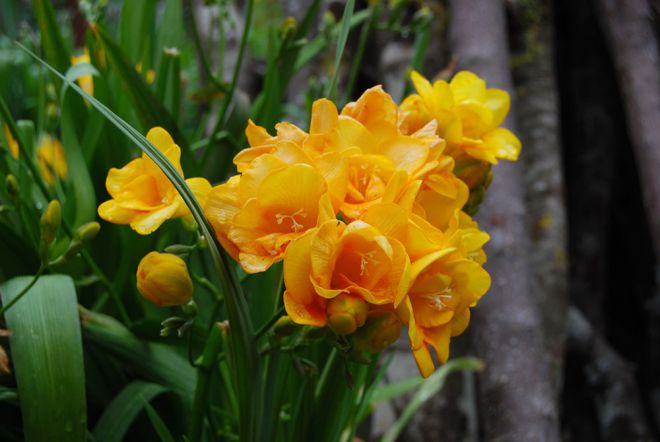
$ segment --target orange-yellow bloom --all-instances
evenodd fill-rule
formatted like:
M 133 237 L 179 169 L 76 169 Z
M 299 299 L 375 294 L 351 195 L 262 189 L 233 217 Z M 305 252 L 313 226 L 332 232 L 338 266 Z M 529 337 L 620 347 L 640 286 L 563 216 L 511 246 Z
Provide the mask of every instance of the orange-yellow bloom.
M 335 220 L 329 220 L 292 243 L 286 251 L 284 263 L 284 276 L 286 288 L 284 301 L 287 312 L 293 321 L 301 324 L 323 326 L 328 322 L 329 315 L 336 314 L 335 298 L 345 294 L 372 305 L 395 305 L 401 302 L 406 294 L 409 282 L 410 262 L 402 244 L 397 239 L 389 239 L 374 227 L 359 220 L 346 225 Z M 340 305 L 352 309 L 356 327 L 364 323 L 362 305 L 350 298 Z M 345 327 L 345 331 L 349 333 L 354 331 L 353 327 Z
M 91 74 L 79 77 L 77 81 L 80 87 L 89 95 L 93 95 L 94 89 L 93 77 Z M 89 52 L 86 47 L 84 51 L 81 55 L 75 56 L 71 56 L 71 61 L 72 65 L 87 63 L 87 64 L 91 63 Z
M 14 138 L 11 133 L 8 126 L 4 124 L 3 128 L 5 139 L 7 143 L 8 148 L 11 155 L 14 159 L 19 159 L 19 149 L 18 142 Z
M 56 139 L 47 135 L 42 137 L 37 148 L 37 161 L 42 176 L 48 185 L 54 185 L 56 175 L 60 179 L 66 179 L 68 168 L 63 148 L 60 142 Z
M 433 118 L 438 122 L 438 134 L 447 141 L 448 153 L 458 160 L 464 155 L 492 164 L 497 164 L 498 159 L 517 160 L 521 147 L 520 140 L 510 131 L 500 127 L 509 111 L 510 99 L 507 91 L 491 88 L 487 90 L 485 81 L 471 72 L 461 71 L 448 83 L 440 79 L 433 84 L 416 72 L 410 74 L 417 93 L 407 97 L 401 105 L 400 127 L 410 133 Z
M 224 246 L 248 273 L 262 272 L 269 268 L 273 263 L 281 260 L 289 243 L 316 226 L 320 218 L 334 218 L 334 212 L 327 194 L 328 188 L 326 181 L 319 171 L 309 164 L 300 163 L 288 164 L 273 154 L 265 154 L 253 161 L 244 173 L 213 189 L 210 194 L 205 207 L 206 214 L 213 226 L 220 241 Z
M 186 304 L 192 299 L 193 285 L 185 261 L 176 255 L 152 251 L 141 259 L 137 271 L 137 288 L 144 298 L 160 306 L 169 306 Z
M 190 212 L 173 185 L 153 161 L 144 152 L 141 157 L 133 160 L 120 169 L 113 168 L 109 171 L 106 181 L 106 188 L 112 199 L 101 204 L 98 209 L 99 216 L 106 221 L 118 224 L 129 224 L 137 233 L 145 235 L 153 232 L 167 219 L 187 216 Z M 148 132 L 147 139 L 164 154 L 183 177 L 183 173 L 180 163 L 180 148 L 163 128 L 155 127 Z M 189 178 L 186 182 L 202 205 L 212 186 L 203 178 Z

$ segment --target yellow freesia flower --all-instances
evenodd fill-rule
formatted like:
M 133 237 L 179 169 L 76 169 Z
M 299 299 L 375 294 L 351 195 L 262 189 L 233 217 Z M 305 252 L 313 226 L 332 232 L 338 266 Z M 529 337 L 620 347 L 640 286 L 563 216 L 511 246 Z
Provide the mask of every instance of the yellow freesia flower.
M 510 130 L 499 127 L 507 116 L 510 105 L 510 99 L 507 91 L 491 88 L 487 90 L 485 81 L 473 73 L 466 71 L 458 72 L 449 83 L 439 80 L 432 84 L 418 73 L 413 71 L 411 77 L 417 93 L 406 98 L 400 106 L 401 111 L 399 124 L 405 132 L 413 132 L 431 119 L 438 121 L 438 134 L 446 140 L 448 146 L 447 153 L 458 160 L 465 155 L 478 160 L 497 165 L 498 159 L 517 160 L 521 147 L 520 141 Z
M 9 151 L 12 157 L 17 160 L 19 157 L 19 149 L 18 142 L 14 138 L 11 133 L 7 125 L 3 125 L 3 129 L 5 138 L 6 139 Z
M 410 261 L 402 244 L 397 239 L 389 239 L 374 227 L 359 220 L 346 225 L 335 220 L 328 220 L 315 229 L 311 230 L 295 241 L 287 248 L 284 261 L 284 277 L 286 288 L 284 300 L 286 310 L 292 320 L 300 324 L 323 326 L 329 323 L 337 333 L 351 334 L 366 320 L 364 303 L 374 306 L 395 305 L 403 300 L 408 289 L 410 268 Z M 344 317 L 336 318 L 337 310 L 341 311 Z
M 52 186 L 55 182 L 55 175 L 60 179 L 65 179 L 67 175 L 68 169 L 64 151 L 62 145 L 56 138 L 46 135 L 41 138 L 37 148 L 37 162 L 42 176 L 48 185 Z
M 169 306 L 186 304 L 192 299 L 193 285 L 185 262 L 177 255 L 152 251 L 141 259 L 137 271 L 137 288 L 144 298 L 160 306 Z
M 80 87 L 89 95 L 93 95 L 94 90 L 93 75 L 82 75 L 77 81 Z M 83 54 L 76 56 L 71 56 L 71 61 L 72 65 L 84 63 L 91 63 L 89 52 L 86 47 Z
M 248 273 L 262 272 L 269 268 L 273 263 L 281 260 L 289 243 L 317 225 L 319 220 L 325 217 L 334 218 L 335 214 L 330 202 L 326 181 L 319 171 L 309 164 L 301 163 L 288 164 L 273 153 L 260 156 L 252 162 L 242 175 L 234 177 L 226 183 L 216 187 L 210 192 L 205 208 L 205 213 L 212 224 L 221 243 Z
M 137 233 L 145 235 L 154 232 L 166 219 L 188 216 L 190 212 L 174 186 L 151 159 L 144 152 L 141 157 L 133 160 L 120 169 L 113 168 L 109 171 L 106 181 L 106 188 L 112 199 L 101 204 L 98 209 L 99 216 L 106 221 L 118 224 L 129 224 Z M 180 148 L 163 128 L 155 127 L 148 132 L 147 139 L 166 156 L 183 177 L 180 161 Z M 205 178 L 189 178 L 186 182 L 202 205 L 212 187 Z
M 449 338 L 461 334 L 469 324 L 469 307 L 473 305 L 486 293 L 490 286 L 490 275 L 475 261 L 459 258 L 451 254 L 420 266 L 413 265 L 413 282 L 403 309 L 407 311 L 411 348 L 421 374 L 426 378 L 434 371 L 434 365 L 428 348 L 430 344 L 434 349 L 440 363 L 445 363 L 449 356 Z

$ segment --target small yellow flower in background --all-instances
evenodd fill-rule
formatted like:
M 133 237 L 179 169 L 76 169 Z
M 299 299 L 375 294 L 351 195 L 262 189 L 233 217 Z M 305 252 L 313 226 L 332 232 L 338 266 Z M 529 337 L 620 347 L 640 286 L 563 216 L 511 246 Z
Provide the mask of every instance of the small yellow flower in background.
M 80 87 L 89 95 L 93 95 L 94 91 L 93 75 L 82 75 L 77 81 Z M 83 54 L 76 56 L 71 56 L 71 61 L 72 65 L 84 63 L 91 63 L 89 52 L 86 47 Z
M 170 306 L 186 304 L 192 299 L 193 285 L 185 261 L 176 255 L 154 251 L 143 257 L 138 266 L 137 273 L 137 288 L 144 298 L 160 306 Z
M 155 79 L 155 71 L 152 69 L 148 69 L 144 75 L 145 80 L 149 85 L 153 84 L 153 83 Z M 143 64 L 139 63 L 135 66 L 135 68 L 137 72 L 142 74 L 142 65 Z
M 37 148 L 37 160 L 40 171 L 47 184 L 52 186 L 55 182 L 56 175 L 60 179 L 66 179 L 68 168 L 63 148 L 59 140 L 50 136 L 43 136 L 40 141 Z
M 19 157 L 19 149 L 18 142 L 14 138 L 11 133 L 8 126 L 4 124 L 3 129 L 5 138 L 7 142 L 9 151 L 12 157 L 17 160 Z
M 99 216 L 106 221 L 118 224 L 129 224 L 137 233 L 145 235 L 153 232 L 168 219 L 188 216 L 190 212 L 173 185 L 153 161 L 144 152 L 141 157 L 133 160 L 120 169 L 113 168 L 109 171 L 106 181 L 106 188 L 112 199 L 101 204 L 98 209 Z M 180 161 L 180 148 L 163 128 L 155 127 L 148 132 L 147 139 L 166 156 L 183 177 Z M 185 181 L 203 205 L 212 187 L 205 178 L 189 178 Z

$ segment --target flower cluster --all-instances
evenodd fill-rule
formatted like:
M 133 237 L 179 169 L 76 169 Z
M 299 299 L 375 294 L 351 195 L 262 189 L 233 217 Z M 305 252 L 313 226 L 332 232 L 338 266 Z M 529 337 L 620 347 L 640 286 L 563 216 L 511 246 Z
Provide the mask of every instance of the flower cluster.
M 472 72 L 460 71 L 448 82 L 439 79 L 432 84 L 426 79 L 416 72 L 412 73 L 411 78 L 417 92 L 404 100 L 400 108 L 399 121 L 401 129 L 406 133 L 413 133 L 433 119 L 438 122 L 437 134 L 447 142 L 446 154 L 455 160 L 454 173 L 467 184 L 470 190 L 470 200 L 464 210 L 472 214 L 476 211 L 492 178 L 491 166 L 498 163 L 498 159 L 517 161 L 521 148 L 521 143 L 512 132 L 500 126 L 508 114 L 511 99 L 506 91 L 493 88 L 486 88 L 486 82 Z
M 450 337 L 458 335 L 468 326 L 471 308 L 489 288 L 490 278 L 482 266 L 486 259 L 482 246 L 490 239 L 463 209 L 470 198 L 470 181 L 456 172 L 457 162 L 466 170 L 496 163 L 498 158 L 515 159 L 521 146 L 511 132 L 498 127 L 506 116 L 509 101 L 507 92 L 485 88 L 485 83 L 473 74 L 462 71 L 450 83 L 436 82 L 433 86 L 416 73 L 412 76 L 419 93 L 406 99 L 400 108 L 379 85 L 339 111 L 331 101 L 324 99 L 314 102 L 309 132 L 285 122 L 277 124 L 275 136 L 250 121 L 246 130 L 249 146 L 233 158 L 239 173 L 210 191 L 204 209 L 223 247 L 236 259 L 247 273 L 263 272 L 276 262 L 284 260 L 285 307 L 290 319 L 299 324 L 328 328 L 348 339 L 358 351 L 378 352 L 396 341 L 404 325 L 408 327 L 412 351 L 423 377 L 435 370 L 429 347 L 433 347 L 440 363 L 448 359 Z

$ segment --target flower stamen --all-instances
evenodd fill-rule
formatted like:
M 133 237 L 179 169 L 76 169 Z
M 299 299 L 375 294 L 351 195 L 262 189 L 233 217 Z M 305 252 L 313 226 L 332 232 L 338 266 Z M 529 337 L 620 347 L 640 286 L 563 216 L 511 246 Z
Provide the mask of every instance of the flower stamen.
M 291 229 L 296 233 L 304 228 L 304 225 L 298 222 L 294 217 L 299 216 L 306 219 L 307 215 L 302 208 L 289 215 L 280 213 L 275 214 L 276 221 L 278 225 L 281 225 L 286 219 L 290 219 L 292 224 L 291 225 Z

